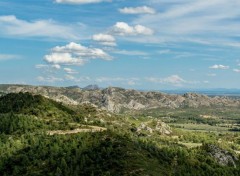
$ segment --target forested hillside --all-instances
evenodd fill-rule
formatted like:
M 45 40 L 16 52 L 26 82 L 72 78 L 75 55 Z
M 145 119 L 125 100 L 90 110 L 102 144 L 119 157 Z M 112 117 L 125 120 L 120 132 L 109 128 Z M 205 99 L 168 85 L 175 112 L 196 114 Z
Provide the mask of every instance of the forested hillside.
M 159 119 L 154 117 L 149 117 L 126 115 L 118 115 L 99 109 L 87 104 L 66 107 L 62 104 L 41 96 L 28 93 L 11 93 L 0 98 L 0 175 L 6 176 L 13 175 L 55 175 L 59 176 L 80 175 L 93 175 L 97 176 L 102 175 L 111 175 L 115 176 L 130 175 L 150 175 L 154 176 L 179 175 L 240 175 L 240 166 L 239 157 L 234 151 L 239 150 L 240 140 L 238 133 L 230 133 L 226 134 L 188 131 L 169 127 Z M 192 144 L 199 143 L 199 145 L 188 147 L 190 143 Z M 223 142 L 219 143 L 220 137 Z M 230 139 L 233 143 L 228 143 Z

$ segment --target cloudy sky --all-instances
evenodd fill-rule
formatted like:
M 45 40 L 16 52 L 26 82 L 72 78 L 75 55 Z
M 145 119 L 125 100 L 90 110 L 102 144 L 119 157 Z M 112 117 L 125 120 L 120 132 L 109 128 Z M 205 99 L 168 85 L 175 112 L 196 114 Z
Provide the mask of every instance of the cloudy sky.
M 91 84 L 97 84 L 102 87 L 111 86 L 118 86 L 127 88 L 146 89 L 151 89 L 220 88 L 240 88 L 240 0 L 130 0 L 43 0 L 39 1 L 29 0 L 0 0 L 0 83 L 11 83 L 41 85 L 64 86 L 78 85 L 82 87 Z

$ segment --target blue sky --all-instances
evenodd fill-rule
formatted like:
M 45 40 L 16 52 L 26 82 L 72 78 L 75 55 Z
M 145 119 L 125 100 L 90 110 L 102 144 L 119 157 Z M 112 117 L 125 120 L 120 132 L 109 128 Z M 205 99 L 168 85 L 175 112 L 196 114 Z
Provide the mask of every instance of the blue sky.
M 240 10 L 240 1 L 236 0 L 141 0 L 134 1 L 126 0 L 43 0 L 39 1 L 27 0 L 0 0 L 0 83 L 11 83 L 41 85 L 64 86 L 78 85 L 82 87 L 91 84 L 97 84 L 102 87 L 113 86 L 140 89 L 168 89 L 223 88 L 240 88 Z

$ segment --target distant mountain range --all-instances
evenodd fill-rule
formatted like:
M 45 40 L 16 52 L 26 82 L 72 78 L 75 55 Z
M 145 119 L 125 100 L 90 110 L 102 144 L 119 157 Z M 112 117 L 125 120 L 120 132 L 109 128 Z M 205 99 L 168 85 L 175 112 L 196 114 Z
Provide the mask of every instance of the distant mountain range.
M 173 94 L 183 94 L 187 92 L 197 93 L 200 94 L 204 94 L 210 96 L 235 96 L 240 97 L 240 89 L 229 89 L 220 88 L 216 89 L 186 89 L 170 90 L 162 90 L 162 92 Z
M 89 103 L 112 112 L 120 112 L 126 110 L 143 110 L 157 108 L 173 108 L 192 107 L 196 108 L 201 107 L 240 107 L 240 100 L 227 97 L 218 96 L 210 97 L 206 95 L 194 93 L 167 92 L 170 93 L 175 93 L 173 94 L 169 94 L 156 91 L 139 91 L 130 89 L 126 89 L 114 87 L 110 87 L 102 89 L 95 85 L 91 85 L 84 88 L 79 88 L 78 86 L 64 87 L 37 86 L 23 85 L 0 85 L 0 92 L 5 93 L 29 92 L 35 94 L 39 94 L 57 101 L 62 102 L 66 104 L 71 104 L 76 105 L 78 104 Z

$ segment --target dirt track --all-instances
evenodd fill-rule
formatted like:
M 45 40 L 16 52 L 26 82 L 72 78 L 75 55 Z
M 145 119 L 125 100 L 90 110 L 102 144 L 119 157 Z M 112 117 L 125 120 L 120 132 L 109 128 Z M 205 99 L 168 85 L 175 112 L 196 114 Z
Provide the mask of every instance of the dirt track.
M 85 126 L 89 128 L 84 129 L 83 127 L 82 129 L 78 128 L 73 130 L 60 130 L 50 131 L 46 132 L 49 134 L 47 135 L 53 135 L 57 134 L 61 135 L 70 134 L 82 133 L 93 132 L 100 132 L 105 131 L 108 129 L 106 128 L 105 128 L 97 126 Z

